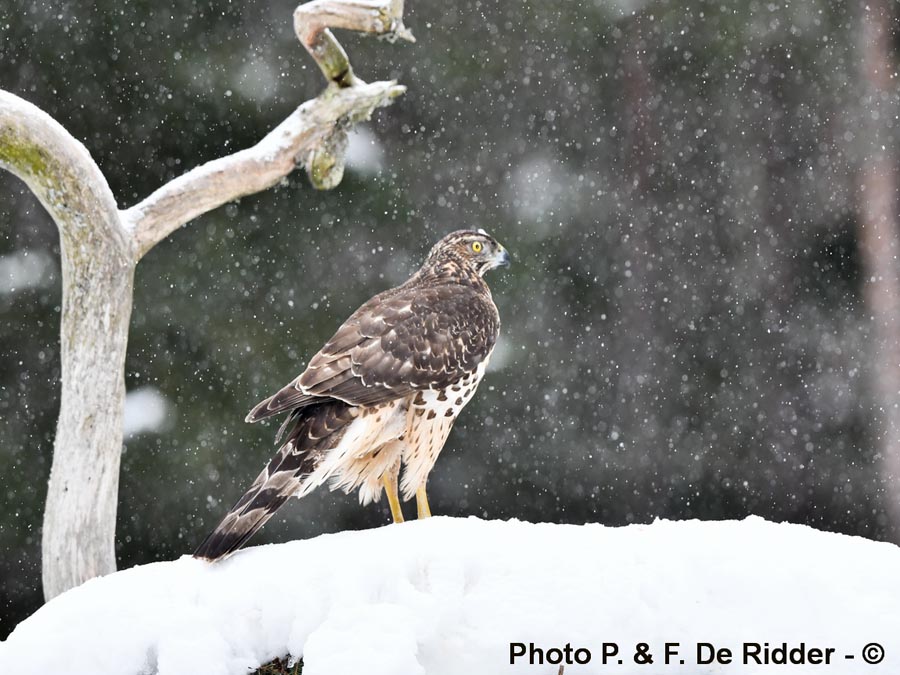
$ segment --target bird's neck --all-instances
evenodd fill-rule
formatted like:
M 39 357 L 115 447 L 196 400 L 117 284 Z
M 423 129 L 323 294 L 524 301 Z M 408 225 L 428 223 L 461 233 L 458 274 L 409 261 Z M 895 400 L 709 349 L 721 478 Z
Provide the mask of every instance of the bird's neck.
M 452 260 L 445 261 L 435 261 L 422 267 L 407 283 L 416 285 L 421 284 L 455 284 L 469 286 L 489 293 L 488 287 L 477 271 L 469 266 L 462 265 Z

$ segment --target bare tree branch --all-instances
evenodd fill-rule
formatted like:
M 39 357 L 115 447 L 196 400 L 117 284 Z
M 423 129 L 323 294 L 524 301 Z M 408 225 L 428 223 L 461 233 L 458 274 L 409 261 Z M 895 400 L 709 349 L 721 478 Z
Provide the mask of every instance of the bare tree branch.
M 301 106 L 254 147 L 205 164 L 168 183 L 132 208 L 119 212 L 107 182 L 87 150 L 44 111 L 0 89 L 0 166 L 23 179 L 47 209 L 59 228 L 62 243 L 63 309 L 61 324 L 62 396 L 42 536 L 43 592 L 48 599 L 93 577 L 115 570 L 114 543 L 125 391 L 124 367 L 136 264 L 149 249 L 187 221 L 226 202 L 271 187 L 300 164 L 305 166 L 315 188 L 333 188 L 342 179 L 347 128 L 406 91 L 394 82 L 365 83 L 353 77 L 346 56 L 326 26 L 411 38 L 402 22 L 402 0 L 317 0 L 294 13 L 296 30 L 330 81 L 323 94 Z M 329 77 L 335 67 L 342 67 L 342 77 Z
M 371 84 L 359 84 L 351 88 L 327 91 L 319 97 L 304 104 L 255 146 L 226 157 L 211 161 L 171 181 L 138 204 L 122 213 L 124 225 L 134 236 L 136 260 L 176 229 L 192 219 L 227 202 L 261 191 L 274 185 L 298 166 L 309 163 L 309 154 L 346 123 L 353 123 L 369 117 L 375 108 L 385 105 L 405 91 L 405 87 L 392 82 L 379 82 Z
M 0 91 L 0 166 L 23 179 L 52 216 L 60 232 L 63 285 L 61 329 L 61 401 L 42 536 L 45 597 L 50 598 L 89 578 L 115 571 L 114 539 L 122 432 L 122 407 L 125 391 L 123 375 L 131 305 L 134 264 L 131 240 L 121 225 L 114 199 L 106 180 L 86 149 L 52 118 L 37 107 L 9 93 Z
M 339 183 L 343 174 L 346 126 L 370 117 L 375 108 L 386 105 L 406 90 L 395 82 L 365 83 L 354 76 L 347 55 L 328 29 L 334 27 L 415 40 L 402 21 L 403 0 L 314 0 L 298 7 L 294 14 L 295 33 L 319 65 L 329 82 L 329 88 L 318 97 L 304 104 L 254 147 L 207 163 L 166 184 L 140 203 L 122 213 L 122 221 L 134 237 L 136 260 L 140 258 L 157 243 L 188 221 L 227 202 L 271 187 L 301 164 L 305 164 L 312 184 L 319 189 L 331 189 Z
M 11 93 L 0 90 L 0 166 L 21 178 L 38 198 L 60 227 L 61 235 L 68 237 L 106 238 L 123 250 L 129 247 L 128 237 L 120 226 L 115 200 L 105 178 L 85 147 L 58 123 L 38 107 Z
M 314 0 L 298 7 L 294 14 L 294 24 L 296 35 L 319 65 L 327 80 L 345 88 L 360 82 L 354 75 L 346 53 L 328 28 L 337 28 L 379 34 L 414 42 L 413 34 L 404 26 L 402 19 L 404 2 L 400 0 Z

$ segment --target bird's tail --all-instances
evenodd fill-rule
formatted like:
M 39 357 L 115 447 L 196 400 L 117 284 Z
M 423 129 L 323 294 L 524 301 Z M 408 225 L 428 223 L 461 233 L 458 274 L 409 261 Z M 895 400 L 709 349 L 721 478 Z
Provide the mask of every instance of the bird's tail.
M 290 416 L 296 421 L 284 444 L 249 488 L 194 553 L 194 557 L 215 560 L 223 559 L 241 548 L 289 498 L 300 491 L 304 481 L 317 467 L 326 451 L 338 443 L 347 426 L 355 418 L 355 409 L 340 401 L 330 400 L 321 404 L 296 410 Z

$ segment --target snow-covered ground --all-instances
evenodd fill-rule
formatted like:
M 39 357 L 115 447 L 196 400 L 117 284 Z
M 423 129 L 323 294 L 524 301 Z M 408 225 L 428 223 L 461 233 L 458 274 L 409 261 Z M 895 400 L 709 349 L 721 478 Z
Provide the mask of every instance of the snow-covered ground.
M 304 675 L 469 675 L 514 672 L 557 675 L 557 665 L 529 665 L 526 656 L 510 666 L 511 643 L 535 643 L 536 648 L 580 648 L 591 652 L 589 664 L 566 666 L 565 673 L 643 674 L 694 673 L 867 673 L 900 673 L 900 547 L 753 518 L 738 522 L 661 522 L 617 528 L 440 518 L 249 549 L 218 565 L 187 558 L 146 565 L 94 580 L 52 601 L 20 625 L 0 648 L 0 673 L 14 675 L 57 673 L 95 675 L 238 675 L 287 652 L 305 658 Z M 827 665 L 744 665 L 744 642 L 794 647 L 833 649 Z M 697 665 L 697 642 L 732 650 L 731 664 Z M 867 643 L 880 643 L 887 653 L 881 665 L 866 665 L 861 654 Z M 636 643 L 648 643 L 654 666 L 635 664 Z M 617 643 L 620 652 L 603 666 L 603 643 Z M 664 666 L 664 642 L 679 643 L 677 656 Z

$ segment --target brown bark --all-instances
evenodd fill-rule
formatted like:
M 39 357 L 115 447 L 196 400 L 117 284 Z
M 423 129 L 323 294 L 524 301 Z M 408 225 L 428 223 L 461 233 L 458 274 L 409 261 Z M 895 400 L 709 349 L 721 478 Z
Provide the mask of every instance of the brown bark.
M 862 153 L 859 177 L 859 202 L 858 240 L 865 275 L 864 296 L 872 324 L 870 368 L 880 421 L 879 454 L 885 489 L 885 507 L 895 531 L 900 533 L 900 258 L 900 218 L 898 214 L 896 154 L 895 138 L 885 123 L 896 113 L 896 83 L 890 76 L 896 69 L 890 46 L 891 7 L 883 0 L 873 0 L 862 6 L 861 29 L 861 66 L 864 89 L 862 112 Z

